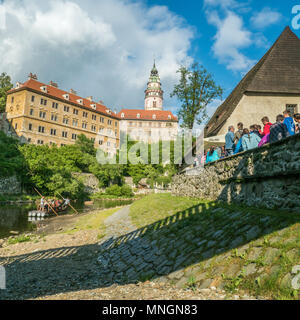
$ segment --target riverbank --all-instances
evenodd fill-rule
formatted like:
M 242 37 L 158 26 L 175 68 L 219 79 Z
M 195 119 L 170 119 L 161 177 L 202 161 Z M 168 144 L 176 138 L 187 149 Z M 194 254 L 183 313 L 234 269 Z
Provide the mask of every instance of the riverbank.
M 111 236 L 125 234 L 136 228 L 130 223 L 129 206 L 119 209 L 114 209 L 88 213 L 84 216 L 75 216 L 73 222 L 69 216 L 63 230 L 49 231 L 44 233 L 36 234 L 30 241 L 13 244 L 7 244 L 0 249 L 0 264 L 5 265 L 7 278 L 7 290 L 0 290 L 0 299 L 57 299 L 61 300 L 80 299 L 166 299 L 211 299 L 215 300 L 232 299 L 253 299 L 247 295 L 229 295 L 225 291 L 216 288 L 198 289 L 184 288 L 182 289 L 170 284 L 157 281 L 148 281 L 142 280 L 120 284 L 117 276 L 111 283 L 107 283 L 109 278 L 97 259 L 103 249 L 100 243 L 106 243 Z M 58 221 L 62 217 L 52 219 Z
M 169 194 L 157 194 L 148 196 L 122 208 L 100 211 L 92 211 L 79 216 L 53 218 L 58 223 L 48 230 L 44 229 L 19 243 L 6 243 L 0 250 L 0 264 L 5 266 L 7 273 L 7 290 L 0 292 L 2 299 L 169 299 L 272 299 L 299 299 L 299 292 L 291 286 L 294 277 L 293 268 L 300 264 L 300 222 L 299 215 L 266 210 L 223 205 L 219 203 L 179 197 L 174 197 Z M 61 219 L 66 219 L 64 227 Z

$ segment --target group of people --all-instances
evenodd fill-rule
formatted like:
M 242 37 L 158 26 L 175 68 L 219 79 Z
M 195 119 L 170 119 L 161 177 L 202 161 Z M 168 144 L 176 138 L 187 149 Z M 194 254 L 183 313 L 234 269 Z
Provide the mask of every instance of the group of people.
M 44 196 L 43 196 L 40 201 L 40 206 L 39 204 L 38 210 L 40 210 L 44 212 L 49 212 L 51 208 L 55 210 L 63 210 L 70 204 L 70 200 L 67 198 L 62 200 L 58 200 L 52 199 L 46 200 Z
M 300 133 L 300 114 L 297 113 L 292 117 L 288 109 L 276 117 L 276 122 L 272 124 L 267 116 L 261 118 L 263 129 L 261 125 L 252 124 L 249 128 L 245 128 L 241 122 L 237 124 L 237 130 L 236 132 L 234 126 L 230 126 L 225 137 L 225 145 L 221 147 L 212 146 L 201 156 L 195 159 L 195 166 L 201 163 L 207 163 L 221 159 L 238 153 L 244 151 L 259 147 L 267 143 L 273 143 L 281 140 L 287 137 Z

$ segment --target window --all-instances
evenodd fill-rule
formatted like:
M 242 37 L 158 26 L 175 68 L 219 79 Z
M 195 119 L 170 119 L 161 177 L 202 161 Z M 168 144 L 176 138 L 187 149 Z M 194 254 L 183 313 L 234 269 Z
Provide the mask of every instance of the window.
M 108 120 L 107 123 L 108 125 L 112 125 L 112 120 Z
M 46 112 L 40 111 L 39 116 L 41 118 L 45 119 L 46 115 Z
M 58 103 L 53 102 L 52 104 L 52 108 L 57 109 L 58 109 Z
M 74 134 L 72 134 L 72 139 L 75 140 L 77 139 L 77 134 L 72 133 Z
M 38 139 L 37 144 L 39 144 L 43 145 L 44 143 L 44 141 L 43 140 L 39 140 Z
M 102 117 L 100 117 L 100 122 L 103 123 L 104 123 L 104 118 Z
M 39 126 L 38 131 L 40 133 L 44 133 L 45 131 L 45 127 L 41 126 Z
M 88 117 L 88 113 L 84 111 L 83 112 L 83 117 L 87 118 Z
M 30 115 L 32 116 L 34 114 L 34 110 L 32 109 L 30 109 Z
M 31 102 L 34 102 L 35 98 L 35 96 L 31 96 Z
M 73 112 L 73 114 L 78 115 L 78 109 L 74 109 Z
M 61 147 L 66 146 L 66 144 L 63 144 L 62 142 Z
M 97 116 L 96 115 L 92 115 L 92 120 L 96 120 Z
M 117 130 L 115 130 L 115 136 L 117 136 Z
M 31 138 L 29 138 L 27 140 L 29 144 L 31 142 Z
M 110 142 L 108 140 L 107 145 L 108 146 L 110 146 Z
M 65 138 L 67 138 L 68 133 L 65 131 L 62 132 L 62 137 Z
M 287 104 L 286 106 L 286 110 L 290 112 L 292 117 L 294 117 L 292 116 L 296 113 L 298 113 L 298 109 L 297 106 L 298 108 L 297 104 Z
M 91 138 L 91 141 L 94 142 L 95 142 L 95 138 Z
M 14 103 L 14 97 L 11 98 L 11 103 Z
M 64 106 L 64 112 L 69 112 L 69 107 L 68 106 Z
M 17 129 L 18 125 L 16 122 L 15 127 L 15 131 Z
M 64 124 L 68 124 L 69 123 L 69 119 L 67 118 L 63 118 L 63 122 Z
M 41 105 L 45 105 L 46 107 L 47 103 L 47 100 L 42 98 L 41 99 Z
M 28 128 L 31 132 L 32 130 L 32 124 L 30 122 Z
M 116 126 L 118 126 L 118 122 L 116 120 L 115 125 Z
M 56 134 L 56 129 L 51 129 L 50 132 L 50 134 L 55 136 Z
M 99 140 L 99 145 L 103 145 L 103 140 Z
M 96 131 L 96 127 L 97 126 L 93 125 L 91 126 L 91 130 L 95 132 Z
M 53 121 L 57 121 L 57 115 L 53 114 L 51 116 L 51 120 Z
M 73 123 L 72 121 L 73 126 L 76 126 L 77 128 L 78 124 L 78 120 L 77 119 L 73 119 Z
M 84 123 L 82 123 L 82 128 L 86 129 L 87 127 L 87 123 L 82 122 Z

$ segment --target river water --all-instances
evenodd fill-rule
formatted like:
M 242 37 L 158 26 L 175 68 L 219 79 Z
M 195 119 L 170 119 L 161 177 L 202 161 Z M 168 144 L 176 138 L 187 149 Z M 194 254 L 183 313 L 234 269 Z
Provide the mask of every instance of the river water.
M 7 237 L 16 233 L 22 233 L 31 231 L 35 230 L 35 219 L 44 219 L 42 218 L 36 218 L 28 217 L 28 212 L 36 209 L 36 204 L 26 204 L 18 205 L 8 205 L 0 206 L 0 239 Z M 130 204 L 134 200 L 115 200 L 96 200 L 92 205 L 86 206 L 82 203 L 77 203 L 73 205 L 79 213 L 88 210 L 93 210 L 109 208 Z M 70 214 L 73 212 L 70 208 L 69 210 L 62 214 Z

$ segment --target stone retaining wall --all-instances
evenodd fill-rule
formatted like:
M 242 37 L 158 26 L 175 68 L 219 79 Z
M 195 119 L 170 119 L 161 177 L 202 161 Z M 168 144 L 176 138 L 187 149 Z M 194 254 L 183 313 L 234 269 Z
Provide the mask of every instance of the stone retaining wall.
M 19 180 L 18 180 L 16 176 L 12 176 L 10 177 L 4 178 L 0 178 L 0 195 L 3 194 L 20 194 L 22 191 L 21 184 Z
M 172 193 L 175 195 L 182 195 L 204 199 L 219 200 L 230 203 L 232 202 L 251 206 L 299 211 L 300 207 L 300 134 L 299 134 L 276 143 L 251 150 L 205 165 L 204 169 L 197 172 L 195 170 L 174 176 L 172 184 Z

